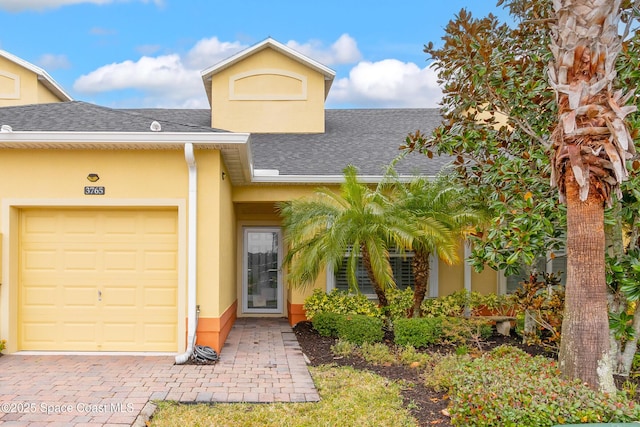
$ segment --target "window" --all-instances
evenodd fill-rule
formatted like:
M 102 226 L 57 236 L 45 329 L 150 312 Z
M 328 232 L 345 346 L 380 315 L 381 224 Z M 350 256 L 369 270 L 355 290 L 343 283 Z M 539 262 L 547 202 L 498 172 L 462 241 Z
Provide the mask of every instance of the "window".
M 413 286 L 414 280 L 412 266 L 413 253 L 408 252 L 403 254 L 394 251 L 390 251 L 390 260 L 393 273 L 397 288 L 402 290 L 410 286 Z M 366 295 L 376 296 L 367 273 L 363 265 L 361 257 L 359 257 L 356 272 L 357 281 L 361 292 Z M 346 269 L 346 256 L 343 264 L 333 277 L 334 281 L 333 283 L 335 288 L 347 291 L 349 290 Z
M 547 259 L 540 258 L 534 266 L 538 272 L 554 273 L 555 274 L 561 273 L 560 278 L 562 284 L 566 282 L 566 254 L 555 254 L 554 258 L 548 255 Z M 513 293 L 516 289 L 520 288 L 523 281 L 528 281 L 529 275 L 531 268 L 522 266 L 520 274 L 509 276 L 505 278 L 505 293 Z

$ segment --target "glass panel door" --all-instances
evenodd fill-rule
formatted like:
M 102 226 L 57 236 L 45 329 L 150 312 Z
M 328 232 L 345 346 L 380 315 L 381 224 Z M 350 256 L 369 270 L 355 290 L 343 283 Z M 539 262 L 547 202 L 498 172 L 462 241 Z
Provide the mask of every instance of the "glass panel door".
M 281 240 L 281 233 L 279 228 L 244 228 L 243 289 L 243 312 L 250 313 L 282 313 L 282 281 L 280 269 L 280 262 L 282 257 Z

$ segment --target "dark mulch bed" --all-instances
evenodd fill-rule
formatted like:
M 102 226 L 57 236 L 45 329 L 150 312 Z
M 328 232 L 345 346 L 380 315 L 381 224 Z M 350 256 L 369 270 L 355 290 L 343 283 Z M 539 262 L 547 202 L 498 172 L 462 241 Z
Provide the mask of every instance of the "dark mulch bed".
M 448 404 L 446 393 L 438 392 L 424 386 L 423 381 L 416 370 L 410 367 L 393 365 L 389 366 L 372 365 L 360 357 L 356 356 L 337 358 L 331 353 L 331 347 L 335 342 L 334 338 L 320 336 L 313 328 L 310 322 L 301 322 L 296 325 L 294 330 L 303 352 L 308 358 L 313 366 L 332 363 L 341 366 L 349 366 L 359 369 L 371 371 L 381 376 L 394 380 L 402 380 L 411 386 L 405 387 L 402 393 L 405 404 L 411 410 L 412 414 L 418 421 L 420 426 L 453 426 L 444 412 Z M 518 338 L 514 336 L 508 337 L 496 335 L 481 346 L 484 351 L 503 344 L 513 345 L 519 347 L 533 355 L 543 354 L 547 355 L 541 348 L 522 345 Z M 448 353 L 454 351 L 455 347 L 435 346 L 423 350 L 429 352 Z M 390 332 L 385 335 L 385 341 L 388 345 L 393 346 L 393 336 Z

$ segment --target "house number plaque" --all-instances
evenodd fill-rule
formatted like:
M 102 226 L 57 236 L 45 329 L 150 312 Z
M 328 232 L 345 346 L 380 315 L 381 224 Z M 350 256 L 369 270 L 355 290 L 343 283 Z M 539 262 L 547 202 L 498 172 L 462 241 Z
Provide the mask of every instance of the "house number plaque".
M 105 187 L 103 186 L 85 186 L 84 189 L 84 194 L 87 195 L 105 195 Z

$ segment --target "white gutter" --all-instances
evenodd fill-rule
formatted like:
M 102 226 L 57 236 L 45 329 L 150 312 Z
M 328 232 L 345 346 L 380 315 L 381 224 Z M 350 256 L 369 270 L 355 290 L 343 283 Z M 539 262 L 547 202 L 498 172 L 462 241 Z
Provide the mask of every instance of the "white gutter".
M 464 288 L 468 293 L 472 293 L 472 268 L 471 263 L 468 259 L 472 256 L 471 249 L 469 242 L 465 241 L 464 244 Z
M 53 131 L 15 131 L 4 133 L 0 141 L 3 147 L 21 143 L 31 144 L 38 143 L 55 144 L 56 142 L 71 145 L 76 145 L 108 143 L 114 148 L 127 144 L 148 144 L 161 145 L 182 144 L 186 141 L 197 144 L 214 145 L 219 144 L 220 146 L 234 144 L 242 145 L 246 143 L 249 137 L 249 133 L 205 132 L 97 132 Z M 0 123 L 4 125 L 11 125 L 11 123 Z
M 464 273 L 463 277 L 464 283 L 464 288 L 467 294 L 467 304 L 465 307 L 465 317 L 469 317 L 471 315 L 470 310 L 470 301 L 472 289 L 472 283 L 471 281 L 472 277 L 471 264 L 469 260 L 471 253 L 471 248 L 469 242 L 465 241 L 464 243 Z
M 196 338 L 197 321 L 196 316 L 197 311 L 196 294 L 197 287 L 196 274 L 196 256 L 197 250 L 196 241 L 197 199 L 197 170 L 194 153 L 193 143 L 186 143 L 184 147 L 186 161 L 188 166 L 189 174 L 188 193 L 189 191 L 188 204 L 188 233 L 187 262 L 187 272 L 188 276 L 187 280 L 188 294 L 187 303 L 188 307 L 187 346 L 185 353 L 180 354 L 175 357 L 175 364 L 182 364 L 188 361 L 192 354 L 195 346 Z

